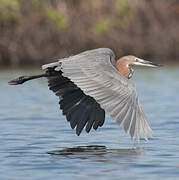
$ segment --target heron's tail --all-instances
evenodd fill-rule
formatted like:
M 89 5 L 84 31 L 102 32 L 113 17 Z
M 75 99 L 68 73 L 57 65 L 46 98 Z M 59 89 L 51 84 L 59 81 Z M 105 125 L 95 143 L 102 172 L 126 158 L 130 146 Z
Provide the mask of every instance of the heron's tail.
M 48 68 L 52 68 L 60 65 L 62 63 L 58 61 L 56 62 L 51 63 L 43 65 L 42 66 L 43 71 L 44 70 Z

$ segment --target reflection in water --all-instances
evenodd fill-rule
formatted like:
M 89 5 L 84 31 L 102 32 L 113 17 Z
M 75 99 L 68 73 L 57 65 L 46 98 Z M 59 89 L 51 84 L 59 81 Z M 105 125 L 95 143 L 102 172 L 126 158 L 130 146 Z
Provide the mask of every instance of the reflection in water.
M 48 152 L 48 154 L 53 155 L 62 156 L 68 158 L 83 159 L 87 159 L 91 161 L 98 162 L 109 162 L 113 163 L 120 159 L 124 159 L 128 161 L 132 161 L 132 159 L 136 159 L 136 157 L 144 154 L 143 150 L 142 148 L 118 149 L 109 149 L 104 146 L 95 145 L 91 145 L 89 146 L 78 146 L 70 148 L 64 148 L 60 150 L 56 150 Z

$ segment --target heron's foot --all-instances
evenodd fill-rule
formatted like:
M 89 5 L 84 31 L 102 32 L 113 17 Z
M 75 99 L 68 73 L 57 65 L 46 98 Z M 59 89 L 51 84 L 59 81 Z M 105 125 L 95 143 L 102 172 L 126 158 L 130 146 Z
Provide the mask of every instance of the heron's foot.
M 8 82 L 9 85 L 17 85 L 22 84 L 30 78 L 27 76 L 21 76 L 21 77 L 14 79 Z

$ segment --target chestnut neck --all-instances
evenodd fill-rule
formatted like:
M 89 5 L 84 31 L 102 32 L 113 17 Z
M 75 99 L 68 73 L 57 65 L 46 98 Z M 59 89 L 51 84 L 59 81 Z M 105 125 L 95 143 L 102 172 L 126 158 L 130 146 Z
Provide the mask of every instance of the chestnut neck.
M 130 77 L 131 72 L 129 68 L 127 60 L 126 62 L 125 59 L 118 59 L 116 63 L 117 70 L 124 76 L 127 78 L 131 78 Z

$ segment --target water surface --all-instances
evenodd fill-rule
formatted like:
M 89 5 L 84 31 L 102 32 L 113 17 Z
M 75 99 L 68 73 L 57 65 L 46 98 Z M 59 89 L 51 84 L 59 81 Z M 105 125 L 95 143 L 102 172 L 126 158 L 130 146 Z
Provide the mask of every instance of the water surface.
M 129 136 L 125 134 L 122 128 L 118 126 L 107 116 L 105 124 L 96 131 L 92 130 L 90 134 L 82 133 L 79 137 L 75 135 L 75 131 L 71 129 L 64 116 L 61 115 L 58 104 L 58 99 L 52 92 L 48 90 L 46 78 L 26 83 L 21 86 L 8 86 L 7 82 L 15 77 L 26 74 L 37 74 L 41 71 L 25 70 L 1 70 L 0 75 L 0 97 L 1 101 L 0 106 L 0 180 L 20 180 L 61 179 L 65 180 L 78 179 L 100 179 L 104 180 L 131 179 L 179 179 L 179 82 L 179 68 L 165 68 L 157 69 L 137 69 L 132 80 L 137 88 L 139 98 L 149 122 L 154 132 L 153 137 L 147 142 L 143 140 L 138 144 L 131 140 Z

